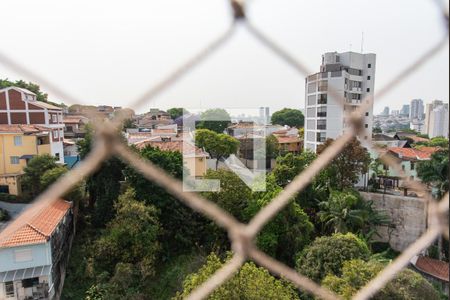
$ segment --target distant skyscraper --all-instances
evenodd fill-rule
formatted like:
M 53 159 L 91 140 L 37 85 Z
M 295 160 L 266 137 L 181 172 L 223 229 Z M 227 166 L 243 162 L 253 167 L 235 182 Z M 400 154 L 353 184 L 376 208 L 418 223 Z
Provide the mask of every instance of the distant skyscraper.
M 386 106 L 383 110 L 381 114 L 385 116 L 389 116 L 390 112 L 390 108 Z
M 449 117 L 448 104 L 444 104 L 441 100 L 435 100 L 431 103 L 426 105 L 425 122 L 425 132 L 431 138 L 438 136 L 442 136 L 447 137 L 448 135 Z
M 259 117 L 261 122 L 265 124 L 270 124 L 271 120 L 270 119 L 270 111 L 269 107 L 260 107 L 259 110 Z
M 424 111 L 424 107 L 423 102 L 421 99 L 414 99 L 411 101 L 410 108 L 410 119 L 412 120 L 416 119 L 421 120 L 423 120 Z
M 408 104 L 404 104 L 406 105 L 403 105 L 401 110 L 400 113 L 401 115 L 405 116 L 409 116 L 410 112 L 410 105 Z
M 374 90 L 376 54 L 363 54 L 352 52 L 336 53 L 338 52 L 330 52 L 322 55 L 322 64 L 319 72 L 311 75 L 306 78 L 305 99 L 305 107 L 306 113 L 305 120 L 305 149 L 316 151 L 317 146 L 324 142 L 328 138 L 335 139 L 344 133 L 348 128 L 350 124 L 347 122 L 346 113 L 356 110 L 363 103 L 363 99 L 369 96 L 373 97 Z M 372 134 L 373 105 L 365 111 L 364 124 L 366 132 L 364 139 L 371 140 Z M 332 87 L 335 93 L 328 92 Z M 343 106 L 342 99 L 346 99 Z
M 396 116 L 400 115 L 400 110 L 392 110 L 391 113 L 392 116 Z

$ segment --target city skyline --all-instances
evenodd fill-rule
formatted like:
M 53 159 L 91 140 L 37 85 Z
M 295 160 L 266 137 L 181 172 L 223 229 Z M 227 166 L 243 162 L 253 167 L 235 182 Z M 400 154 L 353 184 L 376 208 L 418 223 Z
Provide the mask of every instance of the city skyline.
M 63 3 L 22 1 L 4 3 L 4 10 L 21 11 L 22 23 L 15 22 L 14 30 L 4 30 L 2 52 L 34 71 L 42 75 L 59 87 L 74 95 L 86 104 L 125 106 L 226 30 L 230 22 L 228 1 L 210 0 L 195 6 L 179 1 L 140 3 L 133 6 L 117 3 L 107 3 L 108 11 L 104 11 L 105 3 L 101 1 L 84 5 L 70 2 Z M 378 78 L 375 88 L 375 93 L 443 36 L 439 12 L 432 1 L 415 2 L 401 1 L 391 2 L 349 1 L 344 11 L 339 1 L 327 3 L 325 11 L 322 1 L 296 3 L 286 1 L 274 7 L 270 1 L 253 1 L 248 6 L 248 16 L 271 37 L 284 47 L 310 70 L 314 70 L 322 54 L 329 51 L 361 51 L 362 31 L 364 35 L 363 53 L 376 53 L 378 60 Z M 269 106 L 272 112 L 285 107 L 304 108 L 304 81 L 306 74 L 300 74 L 264 48 L 242 28 L 238 29 L 232 40 L 173 86 L 136 111 L 143 112 L 152 107 L 168 108 L 175 107 L 240 107 L 245 102 L 247 107 Z M 374 110 L 378 111 L 388 104 L 397 106 L 414 98 L 448 100 L 448 44 L 438 55 L 381 99 L 376 99 Z M 29 80 L 0 65 L 0 76 L 4 78 Z M 14 22 L 15 15 L 6 14 L 0 21 L 0 25 L 5 29 Z M 414 14 L 402 14 L 399 23 L 399 14 L 407 6 Z M 69 102 L 50 94 L 50 100 Z M 308 30 L 311 24 L 315 25 L 315 31 Z M 353 22 L 340 22 L 350 18 Z M 317 22 L 323 18 L 328 22 Z M 382 13 L 383 20 L 377 17 Z M 421 22 L 416 22 L 419 15 Z

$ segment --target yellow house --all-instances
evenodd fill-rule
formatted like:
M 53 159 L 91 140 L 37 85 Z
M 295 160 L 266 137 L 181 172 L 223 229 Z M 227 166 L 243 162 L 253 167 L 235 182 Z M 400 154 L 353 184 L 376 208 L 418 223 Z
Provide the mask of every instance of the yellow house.
M 42 126 L 32 125 L 0 125 L 0 192 L 16 195 L 21 195 L 20 178 L 29 159 L 36 155 L 51 154 L 50 139 L 50 130 Z

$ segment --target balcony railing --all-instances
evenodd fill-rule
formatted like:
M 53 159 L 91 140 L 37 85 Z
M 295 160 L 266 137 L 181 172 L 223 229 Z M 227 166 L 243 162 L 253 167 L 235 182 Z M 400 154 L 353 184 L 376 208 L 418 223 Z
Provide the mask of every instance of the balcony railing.
M 327 112 L 317 112 L 317 117 L 326 117 L 327 116 Z

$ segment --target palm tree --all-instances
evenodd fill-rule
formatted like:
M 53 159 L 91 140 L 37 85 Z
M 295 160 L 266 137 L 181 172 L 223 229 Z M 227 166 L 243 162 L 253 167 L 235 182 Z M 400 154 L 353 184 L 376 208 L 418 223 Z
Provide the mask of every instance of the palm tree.
M 449 189 L 449 183 L 448 179 L 449 173 L 449 149 L 445 149 L 432 154 L 432 155 L 430 160 L 419 162 L 417 168 L 417 172 L 422 181 L 436 188 L 436 196 L 439 200 Z

